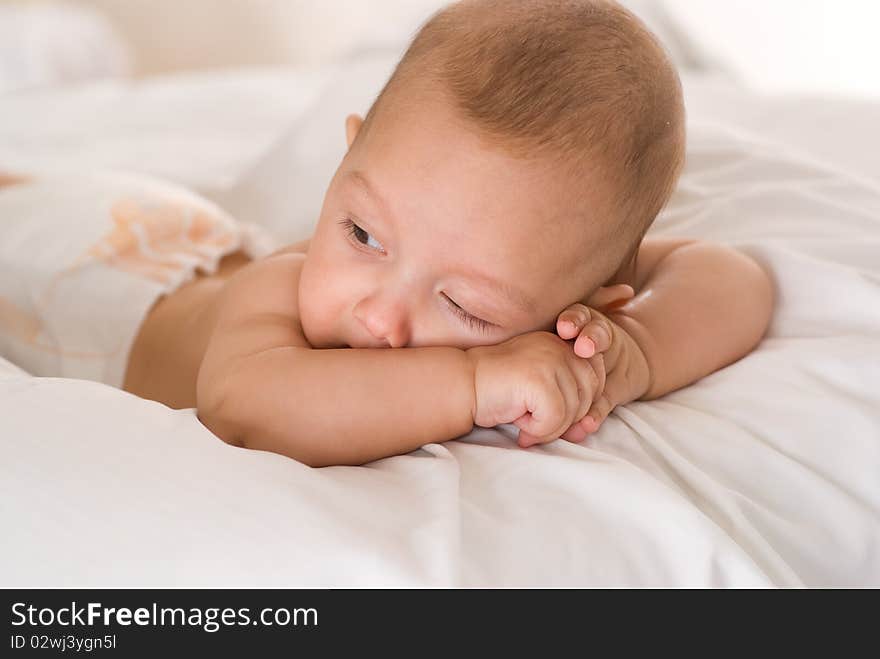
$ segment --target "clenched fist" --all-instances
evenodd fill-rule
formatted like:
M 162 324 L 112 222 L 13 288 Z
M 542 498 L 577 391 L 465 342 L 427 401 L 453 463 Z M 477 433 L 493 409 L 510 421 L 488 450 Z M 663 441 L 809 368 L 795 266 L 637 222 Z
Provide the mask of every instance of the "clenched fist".
M 474 424 L 483 427 L 514 423 L 520 430 L 518 445 L 525 447 L 548 442 L 561 437 L 573 441 L 582 441 L 587 433 L 574 426 L 586 416 L 597 393 L 603 390 L 605 383 L 605 372 L 602 354 L 598 353 L 587 359 L 576 355 L 571 344 L 552 333 L 540 331 L 520 335 L 500 344 L 470 348 L 466 353 L 471 360 L 474 369 L 476 400 L 473 416 Z

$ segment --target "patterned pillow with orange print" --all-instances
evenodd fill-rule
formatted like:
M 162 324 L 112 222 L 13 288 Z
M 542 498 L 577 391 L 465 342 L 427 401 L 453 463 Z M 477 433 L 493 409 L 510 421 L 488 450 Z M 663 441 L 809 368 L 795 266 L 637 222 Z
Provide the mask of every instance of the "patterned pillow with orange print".
M 98 260 L 116 268 L 163 283 L 170 283 L 193 265 L 223 249 L 231 247 L 237 239 L 222 219 L 204 210 L 177 204 L 146 204 L 127 198 L 116 201 L 111 210 L 113 226 L 107 234 L 87 251 L 85 258 Z

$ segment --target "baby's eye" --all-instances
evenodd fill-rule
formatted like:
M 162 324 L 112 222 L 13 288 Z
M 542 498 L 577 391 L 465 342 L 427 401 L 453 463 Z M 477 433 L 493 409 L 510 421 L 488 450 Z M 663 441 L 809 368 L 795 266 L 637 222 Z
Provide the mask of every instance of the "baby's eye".
M 339 221 L 345 228 L 353 239 L 359 243 L 377 251 L 384 251 L 384 247 L 366 231 L 348 218 Z
M 496 326 L 491 323 L 471 314 L 458 305 L 454 300 L 444 293 L 443 295 L 450 309 L 459 317 L 461 321 L 469 327 L 484 332 L 489 332 Z

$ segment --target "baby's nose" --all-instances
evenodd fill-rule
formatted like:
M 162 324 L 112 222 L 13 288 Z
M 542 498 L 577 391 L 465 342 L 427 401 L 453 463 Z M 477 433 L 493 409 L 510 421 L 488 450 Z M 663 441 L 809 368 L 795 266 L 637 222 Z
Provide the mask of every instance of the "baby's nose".
M 363 299 L 355 308 L 354 315 L 364 326 L 370 335 L 378 344 L 372 347 L 404 347 L 409 340 L 407 313 L 405 306 L 401 301 L 377 296 Z

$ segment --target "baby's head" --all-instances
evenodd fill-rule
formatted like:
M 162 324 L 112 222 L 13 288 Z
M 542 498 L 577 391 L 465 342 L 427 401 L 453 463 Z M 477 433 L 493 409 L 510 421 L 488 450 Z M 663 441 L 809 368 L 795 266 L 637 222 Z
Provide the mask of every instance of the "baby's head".
M 300 281 L 300 313 L 305 335 L 314 347 L 470 346 L 497 343 L 529 331 L 554 328 L 557 314 L 569 304 L 582 300 L 632 263 L 642 237 L 671 194 L 684 160 L 684 114 L 680 81 L 664 50 L 638 19 L 614 2 L 599 0 L 465 0 L 442 10 L 421 29 L 363 122 L 354 114 L 345 122 L 349 149 L 328 188 Z

